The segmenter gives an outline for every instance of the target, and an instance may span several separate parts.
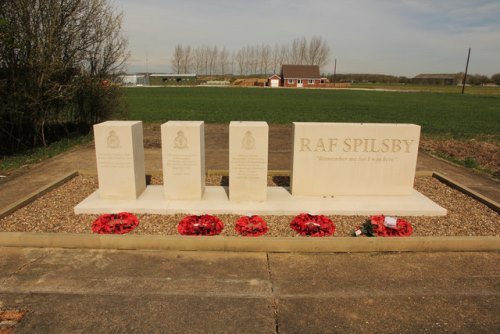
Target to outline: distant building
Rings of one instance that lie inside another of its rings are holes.
[[[280,87],[281,79],[280,75],[274,74],[268,78],[268,82],[267,86],[272,87]]]
[[[135,74],[127,74],[122,76],[121,78],[123,85],[128,86],[160,86],[183,85],[193,85],[197,84],[197,78],[196,74],[174,74],[152,73],[139,73]]]
[[[435,85],[455,85],[461,81],[461,74],[419,74],[412,79],[412,83],[418,84]]]
[[[193,85],[197,84],[197,74],[171,74],[153,73],[149,75],[149,84],[153,86],[158,86],[165,85],[163,86],[180,85]]]
[[[321,77],[320,73],[319,66],[315,65],[282,65],[281,76],[281,86],[286,87],[325,87],[327,82],[326,78]]]
[[[128,86],[141,86],[148,85],[147,81],[147,77],[146,74],[143,74],[140,73],[136,74],[128,74],[121,76],[121,80],[123,85]]]

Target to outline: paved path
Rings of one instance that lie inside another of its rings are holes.
[[[42,162],[22,168],[6,178],[0,178],[0,208],[4,208],[65,174],[75,170],[79,170],[85,172],[96,173],[95,154],[93,144],[88,144],[74,148],[69,151]],[[500,203],[500,182],[438,159],[424,153],[419,153],[416,170],[437,171]],[[206,167],[210,170],[228,170],[228,125],[207,124],[205,129],[206,137]],[[271,125],[269,143],[269,170],[289,170],[291,165],[291,149],[292,127],[288,125]],[[145,164],[147,173],[161,173],[161,152],[158,141],[159,135],[159,125],[150,130],[152,134],[145,134],[146,143],[145,156]],[[150,142],[150,137],[156,137],[154,141]]]
[[[500,253],[424,253],[382,254],[311,254],[186,252],[0,248],[0,309],[20,309],[29,311],[16,328],[16,333],[128,333],[132,332],[195,333],[350,333],[454,332],[495,333],[500,332],[500,286]]]

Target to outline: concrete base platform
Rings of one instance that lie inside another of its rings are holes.
[[[333,198],[297,196],[292,196],[288,188],[280,187],[268,187],[267,202],[229,202],[227,187],[217,186],[207,186],[202,200],[165,200],[163,186],[149,186],[137,200],[117,200],[101,199],[97,190],[74,208],[75,214],[94,214],[115,213],[125,211],[134,213],[165,214],[183,213],[188,214],[243,214],[274,215],[294,215],[305,212],[316,214],[335,215],[373,215],[380,214],[402,216],[445,216],[447,211],[417,191],[407,196],[337,196]]]

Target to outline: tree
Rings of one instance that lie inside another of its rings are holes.
[[[204,61],[205,57],[204,54],[205,48],[203,47],[199,47],[194,50],[194,52],[193,59],[196,73],[201,74],[203,70]]]
[[[230,55],[225,46],[224,48],[220,51],[218,59],[219,63],[220,72],[223,77],[226,73],[229,60],[229,55]]]
[[[121,33],[122,15],[115,13],[114,9],[104,0],[66,0],[62,1],[44,0],[11,0],[0,2],[0,81],[2,88],[0,92],[0,150],[5,154],[39,145],[47,145],[58,128],[63,128],[67,135],[70,124],[80,124],[79,128],[90,129],[90,125],[108,117],[118,106],[119,91],[108,83],[115,81],[122,70],[127,57],[126,42]]]
[[[499,85],[500,85],[500,73],[497,73],[491,76],[491,81],[496,84]]]
[[[173,72],[176,72],[178,75],[181,71],[184,58],[184,50],[182,44],[179,44],[175,47],[171,62]]]
[[[190,46],[186,46],[183,51],[183,56],[181,64],[183,73],[189,73],[191,69],[192,57],[191,52],[191,48]]]
[[[308,54],[307,59],[307,63],[311,65],[317,65],[321,67],[327,64],[329,59],[330,48],[328,47],[322,39],[322,37],[316,36],[310,40],[307,52]]]
[[[263,74],[267,75],[271,62],[271,53],[272,53],[271,49],[269,45],[262,45],[260,49],[259,55],[260,57],[260,73]]]
[[[208,64],[207,68],[209,73],[209,75],[215,74],[216,70],[218,55],[218,50],[217,46],[212,47],[214,48],[208,48],[207,52],[208,60]]]

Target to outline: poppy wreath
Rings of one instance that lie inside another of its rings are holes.
[[[257,237],[263,235],[268,232],[269,229],[264,219],[257,215],[252,215],[250,216],[243,216],[238,219],[235,225],[235,229],[240,235],[245,236]]]
[[[291,228],[293,229],[301,235],[306,236],[321,237],[333,235],[335,233],[336,227],[332,221],[327,217],[323,215],[314,215],[303,213],[301,213],[292,220],[290,224]]]
[[[378,216],[373,216],[365,222],[361,228],[357,228],[354,234],[356,236],[364,234],[364,235],[369,236],[394,237],[404,237],[409,236],[413,233],[413,228],[410,223],[405,220],[396,217],[396,222],[395,226],[386,226],[386,217],[383,215],[376,215]]]
[[[131,231],[139,225],[139,221],[137,217],[131,213],[125,212],[114,214],[106,214],[102,215],[95,220],[92,225],[92,232],[99,234],[125,234]]]
[[[218,217],[210,215],[192,215],[184,217],[179,223],[177,228],[179,233],[182,235],[189,235],[210,236],[217,235],[221,233],[224,227],[224,225]]]

